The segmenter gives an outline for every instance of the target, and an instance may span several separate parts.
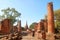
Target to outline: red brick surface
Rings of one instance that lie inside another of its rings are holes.
[[[10,33],[10,24],[11,26],[10,21],[9,19],[4,19],[6,20],[1,21],[0,28],[0,33],[5,34]]]
[[[53,7],[53,3],[51,2],[49,3],[48,4],[48,33],[54,33],[54,18]]]

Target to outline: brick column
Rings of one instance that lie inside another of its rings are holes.
[[[53,3],[52,2],[48,3],[48,7],[47,5],[48,10],[48,14],[47,19],[48,17],[47,21],[48,19],[48,33],[54,33],[54,18],[53,7]]]
[[[38,29],[36,30],[41,30],[39,31],[45,30],[44,27],[44,20],[40,20],[42,21],[38,23]]]
[[[41,20],[38,24],[38,38],[44,39],[45,40],[46,38],[46,33],[44,25],[45,20]]]
[[[38,25],[37,31],[41,31],[41,22],[39,22]]]
[[[17,24],[18,32],[21,32],[21,21],[22,20],[18,21],[18,26]]]
[[[54,32],[54,18],[53,7],[53,3],[51,2],[49,3],[48,4],[48,13],[47,17],[48,27],[48,31],[47,40],[55,40],[54,35],[55,37]]]
[[[34,26],[35,32],[36,32],[38,27],[38,23],[35,23]]]
[[[44,20],[44,24],[45,32],[47,32],[48,27],[47,20]]]
[[[42,20],[41,21],[42,25],[41,23],[42,27],[41,29],[42,39],[46,40],[46,29],[45,31],[46,25],[44,24],[46,24],[44,19]]]

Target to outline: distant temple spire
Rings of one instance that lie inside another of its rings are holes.
[[[28,25],[26,20],[25,30],[29,29],[28,28]]]

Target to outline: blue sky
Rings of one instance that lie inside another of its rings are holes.
[[[29,25],[34,22],[39,22],[41,18],[42,20],[47,13],[47,3],[52,2],[53,2],[54,8],[54,10],[59,9],[60,9],[60,0],[0,0],[0,10],[6,8],[11,7],[9,8],[14,8],[19,12],[21,13],[21,17],[20,17],[22,24],[22,26],[25,26],[27,20],[28,25]],[[0,12],[2,15],[1,11]]]

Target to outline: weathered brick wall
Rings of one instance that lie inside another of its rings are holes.
[[[0,21],[0,23],[0,30],[1,32],[1,27],[2,25]]]
[[[46,33],[48,30],[48,25],[47,20],[44,20],[44,26]]]
[[[6,19],[2,21],[0,25],[1,25],[0,28],[1,26],[1,31],[0,31],[3,35],[4,34],[10,33],[10,24],[11,26],[10,21],[9,19]]]
[[[19,31],[18,30],[17,26],[13,26],[13,31],[15,32]]]
[[[42,26],[42,30],[43,28],[46,33],[48,29],[48,27],[47,20],[43,20],[45,19],[41,20],[42,24],[41,23]]]
[[[38,29],[37,30],[41,31],[41,22],[39,22],[38,25]]]
[[[19,32],[21,32],[22,28],[21,30],[21,21],[22,20],[18,21],[17,25],[18,31]]]
[[[35,31],[37,31],[38,25],[38,23],[35,23],[34,26]]]
[[[38,30],[40,30],[40,31],[44,29],[44,21],[42,19],[38,24]]]

